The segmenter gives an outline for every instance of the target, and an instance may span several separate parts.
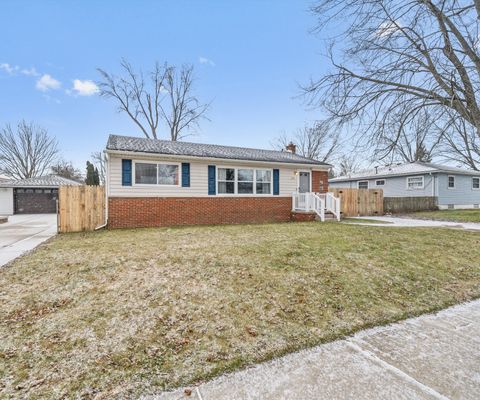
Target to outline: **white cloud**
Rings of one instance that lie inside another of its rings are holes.
[[[390,36],[399,31],[399,27],[401,26],[397,21],[393,22],[394,21],[385,21],[379,26],[376,32],[376,35],[381,37]]]
[[[40,75],[34,67],[30,67],[32,68],[25,68],[20,71],[23,75],[30,76],[40,76]]]
[[[36,84],[36,88],[41,91],[45,92],[49,90],[55,90],[60,88],[61,84],[61,82],[55,79],[51,76],[49,74],[45,74],[41,76],[41,78],[37,80]]]
[[[199,61],[200,64],[208,65],[214,67],[216,65],[215,62],[205,57],[201,56],[200,56],[198,61]]]
[[[75,93],[81,96],[90,96],[98,93],[99,89],[97,85],[91,80],[85,80],[75,79],[73,82],[73,89]]]
[[[13,66],[7,63],[0,63],[0,69],[3,70],[9,74],[12,75],[17,71],[18,71],[19,67],[17,66]]]

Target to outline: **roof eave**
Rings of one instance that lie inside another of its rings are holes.
[[[193,156],[187,155],[168,154],[153,152],[148,152],[125,150],[115,150],[106,148],[106,154],[126,155],[130,155],[135,154],[135,155],[154,156],[164,157],[172,159],[176,159],[180,158],[190,160],[200,160],[213,161],[232,162],[257,163],[263,163],[271,165],[285,165],[298,166],[314,168],[322,170],[328,170],[333,166],[329,164],[303,163],[298,162],[278,161],[274,161],[252,160],[228,158],[214,157]]]

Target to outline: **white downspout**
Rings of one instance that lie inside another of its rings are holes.
[[[105,189],[105,223],[96,227],[95,230],[98,230],[103,228],[107,226],[108,222],[108,208],[109,188],[109,158],[108,153],[104,151],[105,153],[106,158],[105,173],[105,183],[104,181]]]

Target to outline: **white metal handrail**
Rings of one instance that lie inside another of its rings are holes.
[[[309,192],[303,193],[297,192],[292,193],[292,210],[297,211],[304,211],[306,212],[311,211],[315,211],[320,218],[322,222],[325,220],[325,199],[319,195],[315,193]]]
[[[340,221],[340,198],[335,197],[332,193],[328,192],[323,194],[308,192],[305,193],[295,192],[292,195],[292,210],[297,211],[315,211],[320,218],[322,222],[325,220],[325,211],[330,212],[335,216],[338,221]]]
[[[335,197],[332,192],[327,192],[325,196],[326,200],[325,202],[327,211],[331,212],[337,219],[339,222],[341,217],[340,210],[340,198]]]

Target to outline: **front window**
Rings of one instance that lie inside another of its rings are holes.
[[[256,193],[259,194],[270,194],[271,192],[271,171],[269,170],[256,170]]]
[[[135,163],[135,184],[148,184],[171,185],[178,185],[179,176],[178,169],[179,169],[178,165],[172,164],[141,163]]]
[[[422,176],[418,177],[408,177],[407,180],[407,189],[412,190],[419,190],[424,188],[424,177]]]
[[[448,176],[448,188],[451,189],[455,188],[455,177],[453,176]]]
[[[377,180],[376,182],[376,186],[384,186],[385,184],[385,180],[381,179],[383,180]]]
[[[272,184],[272,174],[271,170],[240,168],[217,168],[217,178],[218,194],[271,194]]]
[[[235,193],[235,169],[229,168],[218,168],[218,194],[231,194]]]
[[[358,184],[358,189],[368,189],[369,187],[369,182],[367,181],[359,181]]]
[[[475,189],[480,189],[480,177],[476,177],[472,178],[472,188]]]
[[[158,167],[158,184],[163,185],[178,185],[178,165],[159,164]]]
[[[254,192],[254,170],[250,169],[238,169],[238,194],[253,194]]]

